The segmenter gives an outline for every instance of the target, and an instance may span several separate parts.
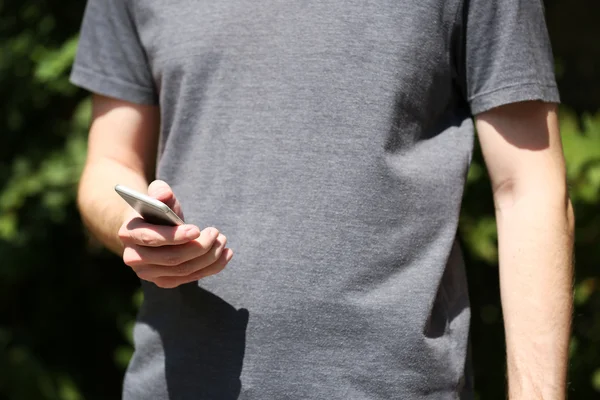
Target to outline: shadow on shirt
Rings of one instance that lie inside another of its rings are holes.
[[[195,282],[172,289],[160,289],[151,284],[145,285],[146,299],[139,320],[153,328],[160,335],[165,357],[165,375],[169,399],[237,399],[241,389],[240,375],[242,370],[249,313],[246,309],[237,310],[225,301],[200,287]]]

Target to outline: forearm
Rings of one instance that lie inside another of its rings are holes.
[[[149,183],[142,173],[109,158],[98,158],[87,164],[81,177],[78,194],[78,204],[83,221],[90,232],[103,244],[109,249],[120,256],[123,250],[123,246],[117,235],[119,229],[129,211],[129,207],[114,191],[115,184],[121,184],[144,193],[146,192]]]
[[[511,400],[564,399],[566,391],[566,381],[572,302],[572,270],[573,216],[570,202],[566,196],[553,196],[547,191],[531,189],[514,201],[497,208],[497,215],[499,238],[501,292],[506,334],[509,392]]]

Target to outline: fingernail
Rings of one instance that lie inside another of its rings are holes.
[[[199,230],[197,228],[193,227],[189,228],[188,228],[186,232],[186,236],[187,238],[192,240],[198,238],[200,234]]]
[[[228,254],[226,256],[226,261],[228,262],[232,259],[233,255],[233,251],[230,249],[226,249],[228,250]]]
[[[210,227],[211,228],[207,228],[206,231],[207,234],[213,236],[211,235],[216,235],[218,233],[217,229]]]

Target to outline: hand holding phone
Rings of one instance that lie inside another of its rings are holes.
[[[184,222],[174,211],[161,201],[133,190],[122,185],[116,185],[115,190],[143,219],[150,223],[160,225],[168,225],[175,226],[184,224]]]
[[[119,230],[118,235],[124,247],[123,260],[142,279],[153,282],[158,286],[164,288],[173,288],[185,283],[193,282],[222,271],[234,254],[232,250],[225,247],[228,239],[215,228],[210,227],[201,231],[197,226],[184,223],[180,205],[170,187],[164,181],[153,181],[148,188],[148,196],[118,184],[115,190],[132,208]]]

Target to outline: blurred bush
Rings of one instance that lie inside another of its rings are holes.
[[[141,300],[137,279],[116,257],[99,248],[84,234],[75,205],[76,183],[85,158],[86,134],[90,116],[90,104],[86,94],[71,86],[67,78],[75,51],[84,2],[71,0],[0,0],[0,134],[2,138],[0,149],[0,399],[22,400],[65,400],[118,398],[123,373],[132,351],[131,327]],[[577,277],[575,289],[576,306],[571,351],[570,395],[572,399],[600,398],[600,250],[600,116],[597,112],[600,107],[600,48],[596,44],[600,29],[594,22],[592,10],[600,11],[600,3],[593,0],[547,0],[548,21],[557,59],[559,82],[566,107],[561,110],[561,123],[571,191],[577,218],[576,243]],[[490,187],[480,153],[476,153],[469,176],[460,229],[467,262],[473,307],[472,337],[478,398],[486,400],[505,399],[505,373],[502,316],[499,300],[496,236]]]
[[[131,352],[130,327],[138,306],[132,301],[138,282],[114,257],[93,246],[84,233],[74,203],[76,185],[85,156],[87,129],[90,117],[90,102],[86,95],[68,83],[68,75],[75,51],[84,2],[78,1],[0,1],[0,136],[2,140],[0,147],[0,399],[65,400],[119,398],[122,375]]]

